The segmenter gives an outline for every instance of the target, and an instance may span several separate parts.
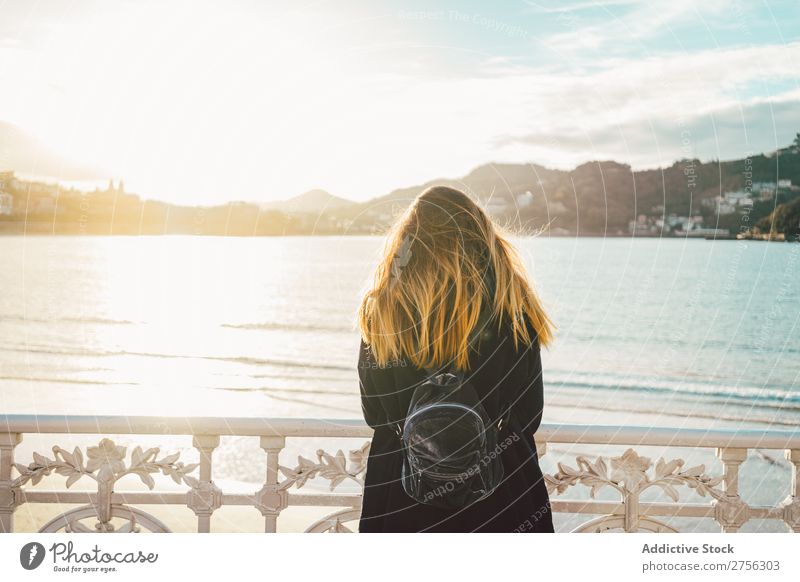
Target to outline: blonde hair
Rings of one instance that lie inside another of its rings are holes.
[[[377,364],[381,367],[405,357],[419,368],[438,368],[451,361],[457,369],[469,370],[470,337],[484,309],[495,316],[499,330],[503,320],[509,321],[515,347],[522,341],[529,346],[534,340],[524,319],[528,319],[541,345],[546,346],[552,341],[554,326],[528,282],[524,266],[517,252],[483,210],[462,191],[438,185],[422,192],[393,226],[386,239],[382,257],[377,266],[371,286],[365,292],[358,310],[358,323],[364,342],[370,346]],[[493,277],[493,288],[487,282],[488,276]]]

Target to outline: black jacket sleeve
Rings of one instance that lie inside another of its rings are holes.
[[[526,373],[521,382],[517,396],[512,408],[512,412],[517,422],[517,428],[522,431],[531,434],[539,428],[542,418],[544,401],[541,357],[538,339],[533,331],[535,339],[531,345],[525,347],[525,351],[521,356],[525,362]]]
[[[377,367],[372,356],[371,350],[362,338],[360,343],[358,363],[358,370],[362,411],[366,423],[374,429],[386,425],[386,416],[378,396],[375,390],[374,381],[372,374]]]

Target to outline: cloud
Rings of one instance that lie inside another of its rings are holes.
[[[579,4],[576,10],[567,5],[567,9],[559,11],[558,23],[567,30],[547,36],[545,44],[555,52],[593,51],[615,47],[619,50],[630,52],[630,49],[641,50],[641,42],[651,40],[661,34],[672,33],[671,27],[675,25],[684,26],[690,22],[698,20],[703,22],[706,17],[717,18],[727,10],[730,4],[728,0],[707,0],[700,3],[693,0],[672,0],[668,2],[648,2],[630,3],[604,2]],[[601,19],[589,21],[576,13],[589,7],[600,9],[605,17]],[[619,15],[607,8],[620,6],[631,9]],[[596,53],[590,55],[595,58]]]
[[[635,165],[651,166],[671,161],[679,156],[674,140],[686,127],[694,127],[698,150],[708,156],[737,155],[752,145],[774,148],[793,136],[799,126],[797,76],[785,63],[800,60],[800,42],[792,44],[697,52],[689,56],[666,56],[608,62],[601,70],[580,76],[566,73],[541,75],[533,70],[506,80],[506,91],[513,91],[520,96],[519,115],[525,110],[536,111],[536,116],[516,126],[515,130],[498,133],[492,144],[500,157],[545,156],[534,161],[565,167],[577,161],[613,155]],[[727,128],[726,138],[713,148],[715,119]],[[742,134],[730,142],[730,127],[737,122]]]
[[[638,169],[669,165],[679,158],[720,159],[733,159],[747,155],[770,151],[788,144],[800,128],[800,93],[792,93],[777,99],[759,100],[748,104],[724,107],[705,115],[686,118],[679,124],[667,119],[655,119],[627,122],[606,130],[594,129],[584,132],[564,132],[548,131],[511,138],[499,138],[497,144],[500,149],[512,143],[524,144],[533,152],[540,152],[542,157],[557,157],[565,161],[558,165],[571,167],[588,160],[603,160],[612,159],[625,162]]]
[[[558,14],[576,12],[591,9],[605,9],[609,7],[632,6],[640,5],[642,0],[605,0],[581,2],[577,2],[572,4],[564,3],[557,3],[553,6],[549,6],[540,2],[536,2],[532,0],[526,0],[524,3],[533,8],[536,12],[554,13]]]

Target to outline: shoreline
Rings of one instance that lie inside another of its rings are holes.
[[[261,391],[233,390],[206,387],[176,388],[169,392],[158,388],[117,384],[103,385],[32,381],[20,379],[0,381],[0,401],[4,403],[0,418],[6,414],[160,416],[189,416],[289,418],[361,418],[358,408],[358,392],[353,388],[351,405],[342,407],[338,412],[308,403],[302,404],[273,399]],[[600,424],[613,424],[674,427],[700,426],[704,428],[741,428],[745,425],[749,427],[779,430],[791,425],[789,421],[720,417],[701,410],[695,410],[694,414],[679,412],[646,410],[617,406],[586,405],[583,395],[578,396],[582,402],[571,402],[564,394],[556,394],[545,386],[543,423]]]
[[[79,228],[64,232],[53,232],[49,229],[5,228],[4,223],[0,223],[0,237],[25,237],[29,236],[38,238],[51,237],[95,237],[102,238],[175,237],[238,238],[331,238],[384,237],[387,231],[369,232],[294,232],[263,234],[253,233],[207,233],[189,232],[85,232]],[[727,241],[764,242],[785,243],[800,242],[800,240],[753,237],[738,238],[731,235],[710,236],[706,235],[662,235],[619,233],[552,233],[535,231],[531,232],[515,232],[512,229],[511,236],[517,238],[547,238],[570,239],[580,238],[597,239],[638,239],[655,240],[666,239],[670,240]]]

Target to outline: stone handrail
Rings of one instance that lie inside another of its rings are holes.
[[[311,524],[305,531],[350,531],[346,524],[358,520],[360,494],[335,492],[344,481],[363,486],[370,441],[346,454],[316,450],[316,459],[301,456],[294,468],[279,464],[287,439],[369,438],[373,432],[361,420],[171,417],[0,415],[0,533],[13,531],[13,513],[24,503],[86,503],[81,507],[60,514],[39,531],[85,532],[170,531],[168,525],[133,505],[160,504],[189,507],[197,516],[197,532],[210,532],[212,514],[222,506],[254,506],[264,515],[264,532],[276,532],[279,513],[291,505],[342,508]],[[589,445],[627,445],[633,447],[681,447],[714,449],[724,468],[720,475],[709,475],[704,465],[685,468],[682,458],[658,459],[655,463],[630,447],[618,457],[576,455],[573,462],[559,460],[556,473],[544,475],[554,513],[601,515],[572,531],[677,531],[656,518],[660,516],[703,517],[715,518],[724,532],[737,532],[749,519],[773,519],[785,521],[791,531],[800,532],[800,431],[714,430],[584,425],[541,425],[535,436],[540,459],[552,444]],[[267,462],[264,486],[251,494],[225,493],[213,480],[213,453],[223,436],[259,437]],[[792,469],[790,496],[775,506],[750,506],[739,496],[739,467],[754,449],[782,450]],[[116,435],[190,435],[199,454],[199,463],[184,465],[178,453],[164,454],[157,448],[136,447],[129,453],[110,438]],[[14,459],[15,449],[25,434],[72,434],[99,435],[99,445],[70,451],[55,445],[49,455],[34,453],[32,459]],[[125,475],[136,475],[150,490],[155,488],[154,474],[166,475],[187,489],[181,492],[116,492],[114,485]],[[36,484],[43,478],[54,473],[66,477],[66,487],[84,477],[97,481],[96,493],[72,491],[37,491]],[[312,479],[324,479],[329,482],[331,494],[309,494],[296,492]],[[576,486],[589,488],[590,500],[559,499],[559,495]],[[664,492],[673,502],[640,502],[641,493],[654,488]],[[710,503],[681,503],[679,491],[692,490]],[[614,490],[620,499],[616,501],[595,501],[595,493],[603,489]]]

